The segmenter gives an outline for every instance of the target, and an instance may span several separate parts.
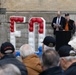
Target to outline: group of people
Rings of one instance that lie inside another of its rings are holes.
[[[54,30],[54,36],[56,33],[56,31],[71,31],[72,36],[75,32],[75,24],[74,20],[70,19],[70,17],[69,13],[66,13],[64,17],[62,15],[61,17],[61,12],[59,10],[57,13],[57,16],[53,18],[52,25],[52,26]]]
[[[56,42],[55,38],[51,36],[46,36],[43,40],[42,51],[42,55],[39,59],[39,56],[36,54],[34,49],[28,44],[23,44],[20,48],[19,50],[21,59],[23,60],[21,61],[17,59],[15,53],[16,55],[15,51],[16,52],[14,47],[10,42],[6,42],[2,43],[1,47],[0,48],[0,74],[3,75],[76,75],[76,53],[74,49],[71,45],[72,44],[65,45],[59,48],[59,49],[57,52],[55,48]]]
[[[36,54],[34,49],[28,44],[23,44],[20,48],[19,50],[20,54],[21,60],[17,59],[16,56],[16,51],[14,47],[10,42],[6,42],[2,43],[1,47],[0,48],[0,74],[3,75],[76,75],[76,52],[74,48],[75,47],[74,40],[68,41],[70,42],[66,45],[61,46],[57,51],[55,47],[56,45],[56,39],[54,37],[50,36],[46,36],[43,40],[42,45],[42,54],[40,58],[37,54]],[[52,22],[52,27],[54,28],[54,34],[56,34],[55,32],[58,31],[68,31],[70,30],[73,35],[75,32],[75,23],[74,21],[70,19],[69,14],[65,14],[65,17],[63,17],[61,16],[61,12],[58,12],[57,15],[58,16],[54,18]]]
[[[56,42],[55,38],[50,36],[47,36],[44,38],[43,45],[43,52],[42,56],[43,70],[45,70],[41,73],[39,74],[42,75],[76,75],[76,49],[75,51],[76,48],[75,46],[76,44],[75,40],[74,42],[75,38],[69,41],[67,45],[65,45],[61,46],[58,50],[55,49],[56,43]],[[46,47],[44,47],[45,44]],[[45,41],[46,39],[46,42],[44,42]]]

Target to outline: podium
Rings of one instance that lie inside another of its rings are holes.
[[[67,45],[71,38],[71,31],[56,31],[56,50],[58,51],[59,48],[64,45]]]

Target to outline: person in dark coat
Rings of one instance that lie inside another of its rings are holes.
[[[76,75],[76,62],[75,62],[71,65],[70,66],[65,72],[66,75]]]
[[[0,61],[0,65],[10,64],[14,64],[15,65],[20,69],[21,73],[21,75],[28,75],[27,72],[26,68],[24,64],[18,60],[16,58],[14,54],[15,50],[13,45],[9,42],[6,42],[2,44],[0,49],[1,55],[2,56]]]
[[[49,50],[51,49],[47,50],[44,52],[43,51],[42,60],[43,68],[43,72],[42,72],[38,75],[65,75],[64,72],[59,65],[59,57],[58,53],[54,50]]]
[[[61,12],[59,11],[57,12],[57,16],[53,18],[52,23],[52,27],[54,30],[53,34],[54,32],[54,36],[56,34],[55,31],[60,31],[58,30],[62,31],[63,30],[63,26],[64,26],[66,22],[64,17],[62,15],[61,17]]]
[[[65,46],[60,47],[59,52],[60,58],[61,56],[60,60],[60,64],[66,75],[76,75],[76,53],[72,47],[68,45],[63,45]]]
[[[66,13],[65,15],[66,23],[63,27],[65,31],[71,31],[72,36],[75,32],[75,24],[74,20],[70,19],[69,13]]]

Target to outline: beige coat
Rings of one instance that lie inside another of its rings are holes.
[[[37,55],[33,54],[34,55],[31,55],[23,59],[23,62],[26,66],[28,73],[28,75],[38,75],[41,71],[42,73],[42,68],[40,60]]]

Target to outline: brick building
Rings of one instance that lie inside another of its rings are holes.
[[[76,0],[0,0],[0,8],[6,8],[6,14],[0,14],[0,24],[1,22],[0,27],[0,38],[2,41],[1,40],[0,44],[5,41],[9,41],[10,38],[9,33],[9,25],[10,27],[9,21],[9,17],[13,15],[18,16],[25,16],[26,18],[26,22],[28,22],[31,16],[32,17],[43,17],[46,21],[46,35],[51,35],[53,36],[52,32],[53,32],[52,28],[51,27],[51,22],[54,16],[56,16],[56,11],[60,10],[61,12],[62,10],[62,15],[67,12],[70,13],[71,18],[75,20],[76,20]],[[28,43],[27,38],[28,40],[28,31],[27,26],[28,28],[28,23],[24,23],[26,24],[17,24],[17,29],[21,30],[22,36],[23,37],[17,38],[16,43],[17,41],[17,48],[19,49],[20,46],[25,43]],[[36,35],[36,39],[37,37],[39,35]],[[38,28],[37,26],[36,28]],[[36,32],[37,34],[37,31]],[[37,40],[36,41],[37,43]]]

